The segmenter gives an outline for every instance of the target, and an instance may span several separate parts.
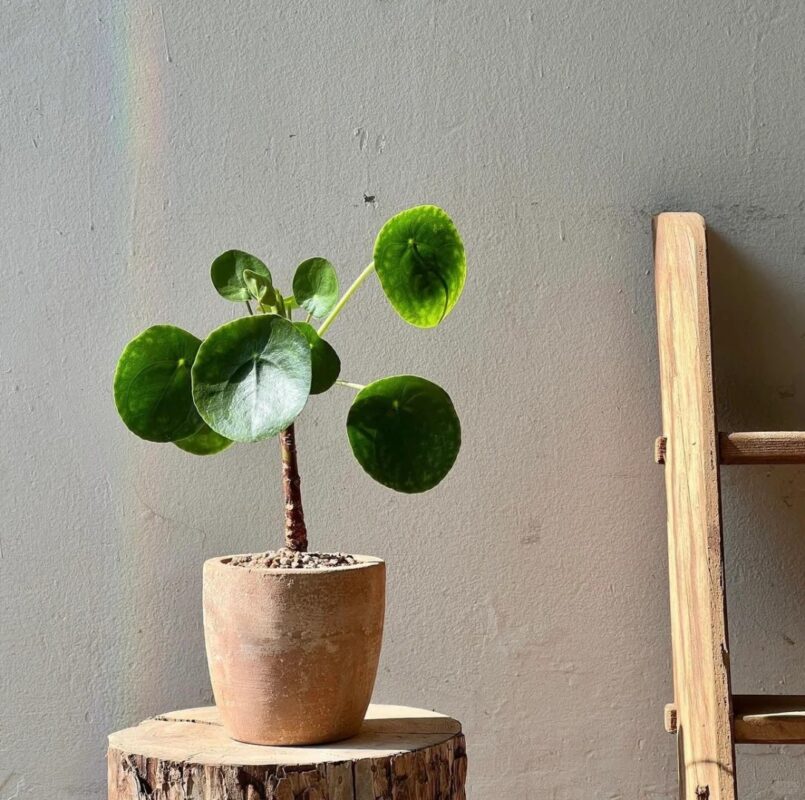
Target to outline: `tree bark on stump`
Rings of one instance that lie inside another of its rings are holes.
[[[267,747],[243,744],[228,738],[213,708],[192,709],[160,716],[109,736],[108,765],[108,800],[465,800],[466,754],[460,724],[448,717],[421,710],[391,706],[371,706],[360,736],[346,741],[307,747]]]

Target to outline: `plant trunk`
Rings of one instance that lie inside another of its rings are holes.
[[[285,506],[285,545],[287,549],[300,552],[306,552],[308,548],[307,534],[302,504],[299,472],[298,467],[294,426],[293,424],[279,434],[282,462],[283,489]]]

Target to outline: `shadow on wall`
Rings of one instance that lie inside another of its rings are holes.
[[[723,510],[733,681],[735,692],[805,693],[805,616],[801,611],[805,593],[805,466],[735,466],[722,468]],[[715,231],[708,232],[714,369],[719,430],[805,430],[805,283],[791,287],[791,276],[799,273],[795,264],[782,271],[754,262]]]

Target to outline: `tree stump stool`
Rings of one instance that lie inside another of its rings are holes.
[[[234,741],[226,735],[214,706],[167,713],[110,735],[108,753],[108,800],[465,800],[466,754],[460,722],[431,711],[397,706],[374,705],[369,708],[361,733],[354,738],[329,744],[300,747],[255,746]]]

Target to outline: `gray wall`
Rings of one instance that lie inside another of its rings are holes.
[[[307,512],[315,545],[383,555],[390,564],[389,615],[377,700],[439,708],[462,719],[469,739],[471,799],[672,800],[677,777],[673,741],[661,731],[662,705],[671,698],[662,471],[651,464],[652,440],[660,431],[650,238],[650,214],[663,209],[699,209],[712,227],[716,367],[722,428],[805,428],[804,3],[774,2],[351,0],[312,2],[13,1],[0,4],[0,129],[2,492],[0,501],[0,798],[97,798],[103,794],[105,735],[159,711],[210,702],[200,623],[200,565],[207,556],[271,547],[280,536],[277,456],[273,443],[239,447],[207,461],[137,440],[118,421],[109,390],[122,344],[146,325],[169,320],[201,335],[237,312],[208,287],[207,266],[219,251],[234,246],[260,253],[286,281],[300,257],[326,254],[348,280],[369,260],[374,234],[389,214],[424,200],[447,207],[465,236],[470,271],[464,298],[445,325],[433,332],[410,330],[389,310],[376,284],[367,285],[331,330],[348,379],[359,381],[406,370],[434,378],[449,389],[462,416],[465,445],[454,472],[437,491],[418,497],[396,496],[367,479],[349,453],[342,426],[351,394],[339,388],[311,403],[299,426]],[[736,690],[805,692],[805,618],[801,611],[805,560],[805,471],[793,468],[725,470],[727,548]],[[805,798],[803,749],[740,754],[744,799]],[[40,770],[44,753],[58,768],[49,776]]]

